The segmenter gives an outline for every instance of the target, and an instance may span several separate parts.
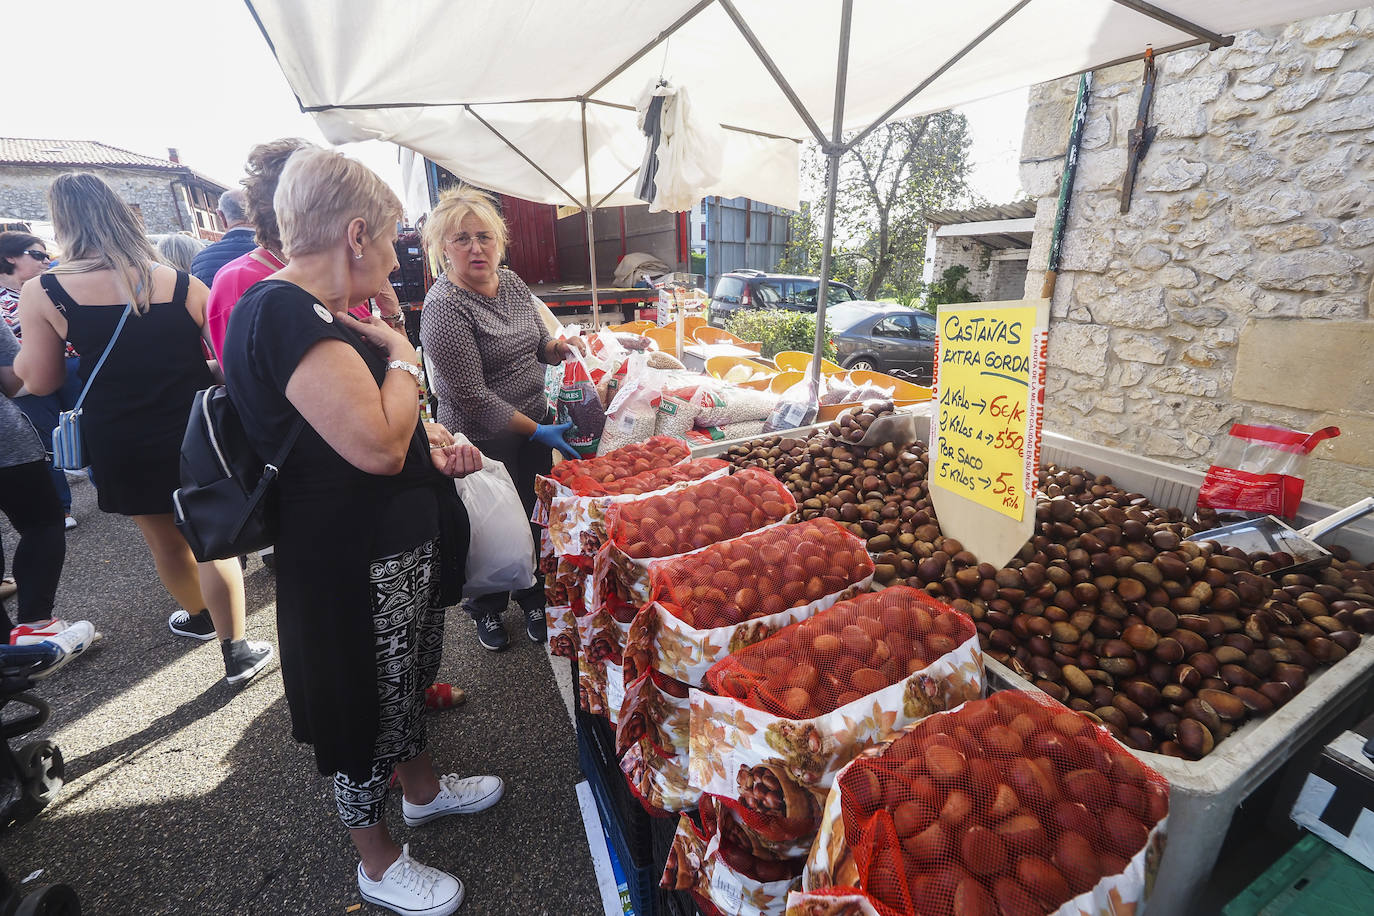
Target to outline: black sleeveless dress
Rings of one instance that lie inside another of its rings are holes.
[[[173,492],[179,485],[180,450],[195,392],[215,384],[201,349],[201,330],[185,308],[190,275],[178,271],[172,301],[152,304],[147,312],[131,314],[83,402],[82,431],[101,510],[122,515],[171,514]],[[57,276],[47,272],[39,278],[43,288],[68,320],[68,339],[82,355],[78,375],[84,386],[114,332],[126,304],[78,304],[62,286]]]

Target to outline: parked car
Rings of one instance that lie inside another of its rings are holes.
[[[827,323],[837,354],[837,362],[849,369],[866,369],[884,372],[898,371],[911,375],[918,384],[929,384],[933,376],[933,365],[937,328],[935,315],[898,305],[878,305],[861,302],[839,304],[827,310]]]
[[[740,269],[724,273],[718,280],[712,295],[708,311],[708,324],[724,329],[729,319],[742,310],[764,308],[780,308],[811,313],[815,313],[819,282],[819,277],[766,273],[761,271]],[[828,291],[828,305],[859,300],[857,293],[849,285],[831,280]]]

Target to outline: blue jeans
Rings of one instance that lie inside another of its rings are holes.
[[[65,357],[65,381],[57,391],[47,395],[28,395],[14,399],[16,403],[34,425],[50,456],[52,451],[52,434],[58,422],[60,412],[74,408],[81,391],[81,384],[78,377],[79,357]],[[50,459],[48,465],[64,514],[70,514],[71,495],[64,471],[52,467]]]

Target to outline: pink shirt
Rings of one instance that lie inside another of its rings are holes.
[[[210,339],[218,359],[223,364],[223,344],[231,311],[248,288],[286,266],[266,249],[260,247],[227,263],[215,274],[206,307],[206,324]],[[371,314],[371,302],[366,301],[350,309],[350,313],[363,320]]]

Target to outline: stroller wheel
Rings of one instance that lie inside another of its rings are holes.
[[[65,883],[39,890],[27,896],[15,912],[15,916],[80,916],[81,909],[77,894]]]
[[[63,757],[57,745],[48,740],[38,740],[24,744],[15,756],[24,780],[27,799],[37,804],[40,809],[53,799],[64,784],[65,768]]]

